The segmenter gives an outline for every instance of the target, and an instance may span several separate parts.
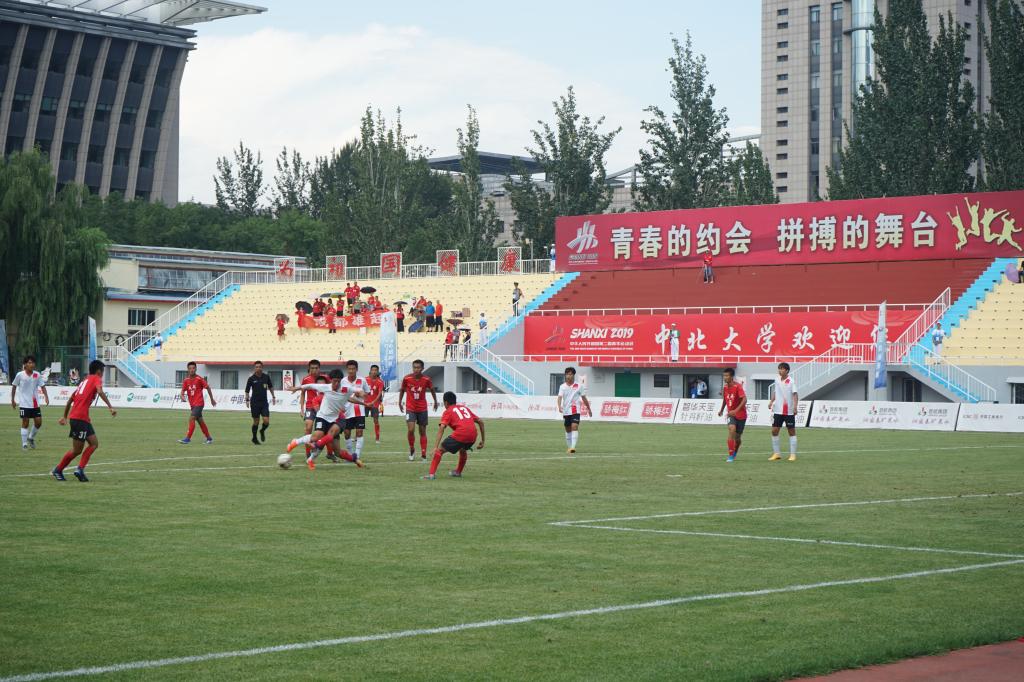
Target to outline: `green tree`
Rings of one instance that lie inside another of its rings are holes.
[[[669,114],[653,104],[644,110],[652,116],[641,123],[641,128],[648,136],[647,148],[640,150],[637,171],[639,182],[633,189],[633,199],[637,210],[665,210],[716,206],[726,200],[729,171],[723,159],[723,151],[728,139],[726,110],[714,108],[715,87],[709,82],[705,56],[693,53],[691,37],[687,32],[685,43],[672,39],[673,55],[669,60],[668,70],[671,75],[671,96],[676,108]]]
[[[595,121],[578,113],[574,90],[570,85],[566,94],[553,103],[555,118],[553,126],[539,120],[540,130],[531,131],[535,147],[525,149],[540,166],[545,175],[545,186],[539,187],[521,165],[514,176],[507,177],[505,185],[516,215],[513,234],[520,243],[529,238],[535,244],[543,245],[553,242],[555,218],[559,216],[601,213],[610,205],[613,189],[606,184],[605,156],[621,127],[603,133],[598,131],[606,119],[602,116]]]
[[[305,212],[309,211],[310,195],[311,167],[309,162],[304,160],[299,152],[293,149],[290,154],[285,146],[276,159],[276,173],[273,180],[274,184],[271,201],[275,214],[290,209]]]
[[[233,212],[243,217],[250,217],[258,214],[261,210],[260,201],[265,192],[261,156],[258,151],[255,154],[240,141],[238,147],[233,153],[234,163],[227,156],[218,158],[216,163],[217,173],[214,177],[216,201],[221,210]]]
[[[727,165],[729,181],[723,203],[733,205],[754,205],[778,203],[778,197],[775,191],[771,170],[759,147],[748,141],[745,146]]]
[[[1024,14],[1019,6],[1011,0],[988,0],[989,27],[984,42],[989,68],[992,94],[989,100],[991,110],[984,118],[982,127],[984,167],[984,188],[990,190],[1010,190],[1024,188]]]
[[[481,166],[478,151],[480,130],[476,111],[469,105],[465,130],[457,129],[457,144],[461,159],[461,174],[453,179],[452,231],[450,248],[458,248],[462,259],[468,261],[488,260],[495,257],[494,244],[503,227],[492,200],[485,197],[481,177]]]
[[[877,77],[864,84],[853,105],[852,124],[846,127],[847,146],[840,154],[838,167],[828,169],[830,199],[838,199],[971,191],[975,182],[968,170],[979,159],[980,146],[973,86],[963,78],[965,31],[950,18],[940,18],[938,35],[931,39],[921,0],[890,0],[884,20],[876,9],[873,47]]]
[[[99,307],[103,290],[98,271],[107,261],[107,237],[101,230],[89,226],[81,207],[86,198],[84,188],[69,185],[55,198],[52,191],[55,181],[47,159],[37,151],[15,154],[0,163],[0,292],[0,317],[8,320],[9,328],[16,334],[15,353],[36,352],[42,347],[83,343],[84,320]]]

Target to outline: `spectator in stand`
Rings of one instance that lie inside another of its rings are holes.
[[[554,273],[556,270],[556,249],[554,244],[551,244],[549,249],[550,263],[550,272]]]
[[[443,331],[444,327],[443,312],[443,306],[439,300],[435,305],[435,312],[434,323],[435,331],[439,333]]]
[[[707,284],[714,284],[714,275],[712,265],[712,256],[710,252],[704,255],[703,262],[703,281]]]
[[[306,312],[302,306],[297,306],[295,312],[297,319],[297,324],[301,334],[302,330],[303,331],[306,318]]]
[[[401,304],[397,304],[395,312],[396,324],[396,332],[405,332],[405,327],[404,323],[405,319],[405,314],[403,306]]]
[[[512,300],[513,316],[519,316],[519,303],[521,299],[523,294],[519,286],[519,282],[514,282],[514,288],[512,294]]]
[[[694,399],[698,398],[698,394],[697,381],[696,379],[692,379],[689,385],[689,389],[688,394],[690,399]]]
[[[162,349],[163,341],[162,336],[158,330],[153,342],[153,346],[155,350],[156,356],[156,361],[162,361]]]
[[[445,361],[449,360],[453,353],[452,354],[454,339],[453,327],[448,327],[445,337],[444,344],[444,359]]]
[[[325,310],[325,321],[328,329],[328,333],[332,334],[336,333],[336,329],[335,325],[337,312],[333,305],[329,302]]]
[[[671,359],[672,362],[678,362],[679,356],[680,333],[675,323],[672,323],[669,334]]]
[[[428,301],[424,309],[426,332],[433,332],[435,324],[435,311],[436,309],[432,302],[433,301]]]
[[[479,342],[482,344],[486,344],[488,323],[484,313],[481,311],[478,325],[479,327]]]
[[[463,343],[463,358],[467,360],[470,358],[471,350],[471,330],[467,327],[464,332],[462,341]]]
[[[942,353],[942,348],[945,336],[945,335],[940,322],[937,322],[932,332],[931,337],[935,356],[937,361],[941,361]]]
[[[314,318],[322,316],[323,312],[323,304],[321,298],[317,297],[312,305],[312,314]]]
[[[276,319],[277,335],[279,341],[283,341],[285,338],[285,323],[283,318],[279,317]]]

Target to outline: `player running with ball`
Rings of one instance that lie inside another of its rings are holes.
[[[568,454],[575,454],[578,441],[578,432],[581,415],[581,408],[585,408],[587,415],[591,415],[592,411],[583,386],[576,382],[576,369],[572,367],[567,367],[564,372],[565,382],[560,386],[557,399],[558,409],[563,416],[563,420]]]
[[[483,449],[485,442],[484,422],[471,411],[466,405],[457,403],[457,395],[449,390],[443,396],[443,402],[446,409],[441,420],[429,473],[421,478],[425,480],[435,480],[436,472],[444,452],[459,453],[458,467],[448,474],[453,477],[461,477],[468,459],[468,451],[472,449],[476,440],[478,427],[480,439],[477,449]],[[442,440],[446,427],[452,428],[452,435]]]
[[[300,445],[313,444],[314,448],[306,461],[309,469],[315,469],[315,460],[323,447],[334,448],[333,442],[343,429],[338,420],[345,411],[348,401],[363,404],[359,398],[340,390],[343,377],[341,370],[333,369],[329,376],[330,383],[305,384],[291,388],[290,392],[304,391],[321,393],[323,398],[316,416],[316,421],[313,433],[292,440],[286,449],[289,453]],[[358,467],[363,468],[363,462],[345,450],[339,453],[342,458],[355,463]]]
[[[728,451],[727,462],[734,462],[737,455],[742,441],[741,440],[748,414],[746,409],[747,399],[742,385],[735,381],[735,369],[728,368],[723,371],[723,400],[718,415],[722,416],[724,410],[728,410]]]

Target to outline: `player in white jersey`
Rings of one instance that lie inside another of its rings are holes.
[[[565,369],[565,382],[560,386],[557,399],[557,406],[563,416],[563,420],[568,454],[575,454],[578,441],[580,418],[585,408],[587,415],[593,414],[583,386],[576,381],[576,371],[574,367],[569,367]]]
[[[772,441],[773,453],[769,461],[778,461],[782,459],[780,452],[780,429],[784,424],[788,429],[790,453],[787,461],[796,461],[797,444],[796,429],[796,417],[798,406],[798,393],[794,379],[789,376],[790,366],[787,362],[781,362],[778,366],[779,377],[775,380],[773,394],[769,402],[769,410],[773,411]]]
[[[28,354],[23,360],[23,370],[16,375],[12,382],[11,404],[13,409],[18,409],[21,420],[21,433],[22,449],[35,448],[35,437],[42,424],[41,410],[38,401],[38,393],[41,389],[47,406],[49,405],[49,399],[45,386],[45,380],[40,373],[36,371],[36,361],[34,356]],[[32,424],[30,429],[30,419]]]
[[[311,444],[315,446],[306,461],[310,470],[315,469],[315,461],[321,449],[327,446],[329,450],[334,447],[333,442],[343,428],[339,422],[349,401],[362,402],[341,389],[343,374],[340,370],[334,369],[329,374],[330,383],[303,384],[292,388],[291,393],[301,390],[323,392],[323,399],[318,410],[313,433],[292,440],[286,449],[289,453],[300,445]],[[361,469],[364,463],[346,451],[338,454],[344,459],[354,462]]]
[[[346,364],[346,378],[341,381],[339,390],[349,395],[349,400],[345,406],[344,436],[347,450],[358,461],[361,455],[364,439],[365,420],[367,412],[365,399],[371,392],[370,384],[364,378],[358,377],[358,362],[350,359]],[[356,398],[359,402],[351,399]]]

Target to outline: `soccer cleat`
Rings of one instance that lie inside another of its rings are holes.
[[[326,456],[329,460],[335,463],[339,463],[341,462],[341,458],[337,455],[331,452],[328,452]]]
[[[375,442],[376,445],[379,446],[381,442],[380,439],[376,439]]]
[[[421,480],[435,480],[436,476],[432,474],[426,474],[428,475],[421,476]]]
[[[365,465],[361,458],[356,457],[354,460],[354,464],[359,468],[364,468]]]
[[[297,439],[293,439],[286,448],[286,452],[290,453],[300,444]],[[308,452],[307,455],[308,458]]]
[[[205,439],[204,444],[207,445],[213,444],[214,441],[213,441],[212,437],[209,437]]]
[[[27,450],[28,448],[28,443],[26,442],[22,444],[22,448],[23,450]]]
[[[28,440],[28,444],[30,449],[34,449],[36,448],[36,444],[35,439],[31,438]]]
[[[790,454],[787,461],[794,462],[798,459],[797,458],[795,454]]]
[[[257,445],[259,445],[260,444],[256,437],[254,436],[252,439],[252,444]]]
[[[85,474],[84,470],[80,469],[81,468],[76,468],[73,473],[76,478],[81,482],[89,482],[89,480]]]
[[[731,454],[727,456],[726,462],[734,462],[736,458],[736,454]]]
[[[191,442],[189,437],[184,437],[186,438],[179,439],[178,442],[182,444],[188,444]]]
[[[51,471],[51,474],[56,481],[64,482],[66,479],[62,472],[56,468]]]
[[[576,451],[575,447],[570,447],[568,451],[569,454],[571,455],[576,453]]]
[[[315,460],[311,455],[306,461],[307,465],[310,470],[315,470],[316,466],[315,464]]]
[[[410,453],[408,457],[408,459],[411,463],[412,462],[415,460],[415,456],[414,453]]]
[[[265,436],[266,431],[265,429],[261,429],[260,434],[260,439],[263,443],[264,442],[266,441],[266,434]]]
[[[459,472],[454,470],[449,471],[449,477],[461,478],[463,474]]]
[[[769,461],[780,461],[782,458],[780,454],[778,453],[773,453],[771,457],[770,456]]]
[[[421,459],[425,460],[427,459],[427,455],[426,451],[423,451],[421,455]]]

